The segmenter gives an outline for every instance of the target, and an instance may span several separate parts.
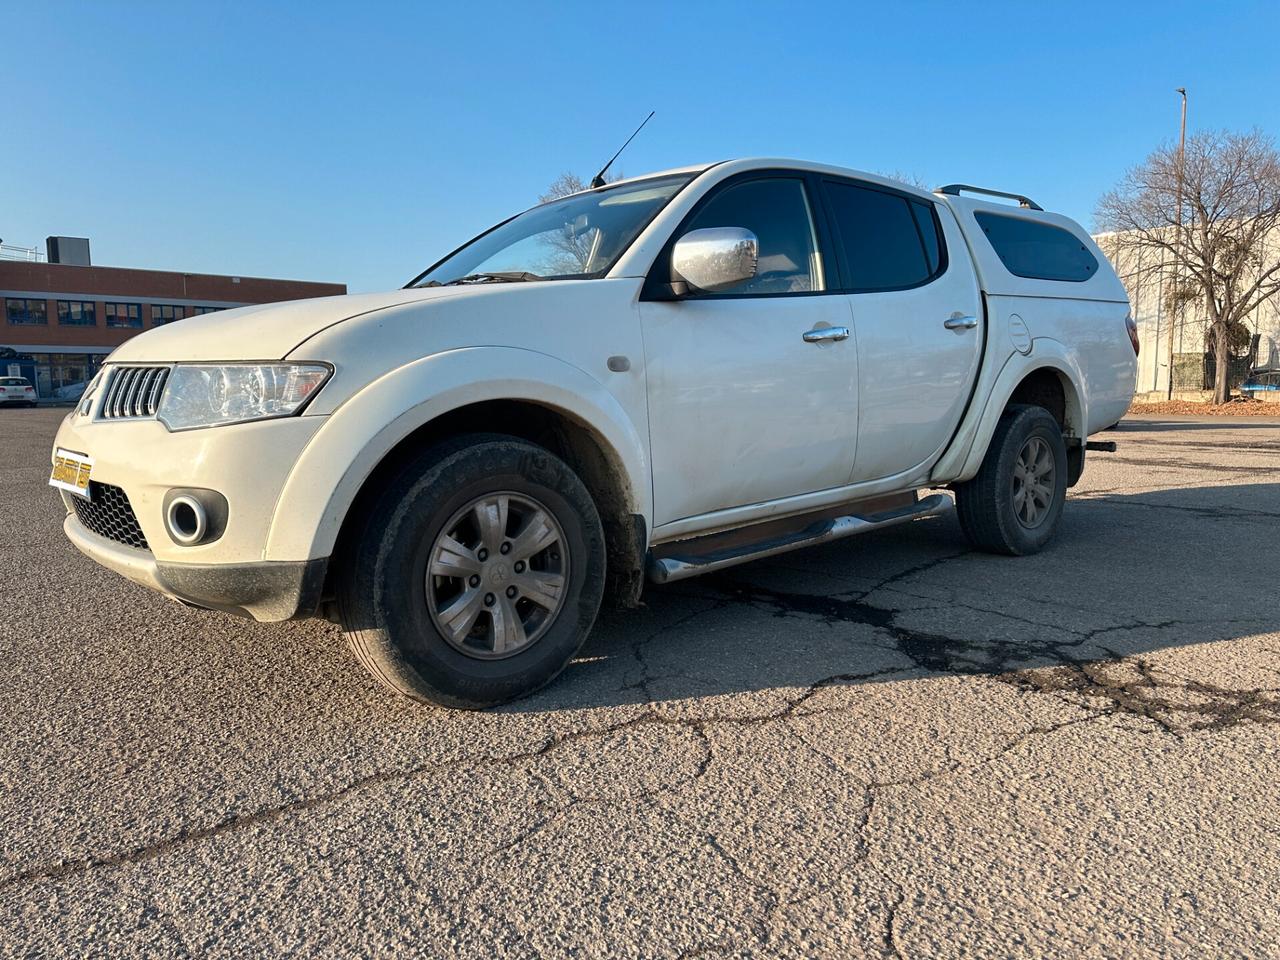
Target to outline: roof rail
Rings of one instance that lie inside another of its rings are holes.
[[[967,192],[1010,199],[1018,201],[1021,207],[1043,212],[1042,207],[1024,195],[983,188],[965,184],[950,184],[934,189],[935,193],[958,196],[962,191]]]

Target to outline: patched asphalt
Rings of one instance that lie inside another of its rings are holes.
[[[44,485],[59,410],[0,411],[0,654],[0,954],[21,956],[240,955],[947,957],[1275,957],[1280,920],[1280,421],[1126,421],[1114,432],[1118,454],[1092,454],[1051,550],[1016,560],[970,552],[952,515],[648,591],[643,610],[606,616],[563,678],[532,699],[482,714],[430,710],[390,696],[363,674],[336,627],[315,621],[268,626],[182,607],[94,566],[62,538],[60,498]]]

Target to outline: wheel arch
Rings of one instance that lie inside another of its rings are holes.
[[[363,506],[378,488],[378,483],[416,453],[451,436],[469,432],[500,433],[540,444],[566,461],[586,484],[604,521],[609,561],[610,594],[627,605],[638,600],[651,511],[647,456],[637,431],[614,397],[584,371],[543,354],[512,348],[469,348],[416,361],[377,380],[331,414],[300,457],[276,505],[267,551],[269,559],[294,554],[306,559],[341,555],[343,536],[349,536]],[[486,381],[474,381],[477,360],[482,363]],[[384,425],[370,437],[367,424]]]
[[[1073,484],[1083,466],[1083,445],[1088,423],[1087,396],[1083,388],[1084,379],[1077,363],[1060,342],[1037,337],[1031,355],[1012,354],[998,374],[981,411],[967,430],[971,441],[965,446],[954,445],[941,459],[933,474],[934,481],[953,483],[971,479],[978,472],[1000,418],[1010,404],[1029,404],[1044,407],[1055,417],[1063,431],[1071,461],[1069,465]]]

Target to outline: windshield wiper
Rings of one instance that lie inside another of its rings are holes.
[[[433,280],[421,286],[428,287],[468,284],[471,283],[540,281],[546,278],[537,274],[529,272],[490,272],[469,274],[443,283]]]

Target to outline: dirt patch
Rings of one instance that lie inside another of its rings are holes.
[[[1227,416],[1231,417],[1246,416],[1270,417],[1280,420],[1280,403],[1273,403],[1237,398],[1223,404],[1181,400],[1154,402],[1135,402],[1130,406],[1127,415],[1134,416]]]

